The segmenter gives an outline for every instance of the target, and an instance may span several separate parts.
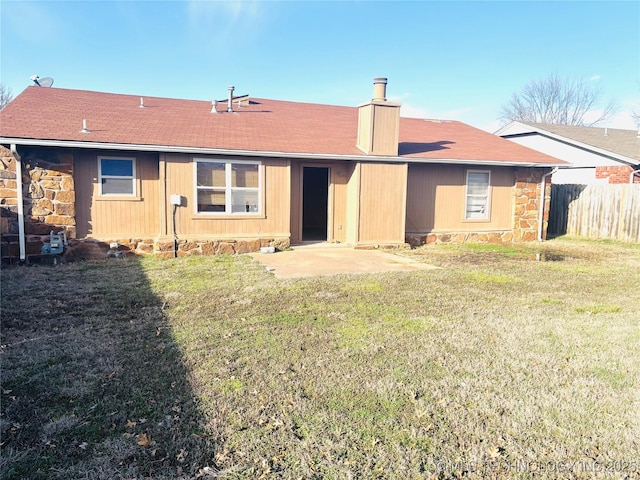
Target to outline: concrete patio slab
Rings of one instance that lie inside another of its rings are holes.
[[[247,254],[262,264],[278,278],[296,278],[323,275],[374,273],[400,271],[414,271],[434,269],[438,267],[422,263],[406,257],[378,250],[361,250],[342,245],[322,244],[314,244],[310,245],[296,246],[290,250],[268,254],[259,252]]]

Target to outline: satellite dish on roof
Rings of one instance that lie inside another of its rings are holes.
[[[35,83],[35,85],[42,87],[50,87],[52,86],[54,82],[53,78],[49,77],[40,78],[38,75],[33,75],[29,78]]]

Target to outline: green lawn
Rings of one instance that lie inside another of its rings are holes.
[[[558,239],[540,244],[504,247],[492,245],[430,245],[401,253],[444,268],[417,272],[279,280],[247,256],[192,257],[169,260],[131,258],[51,266],[14,267],[2,269],[0,475],[3,479],[226,478],[344,479],[353,478],[639,478],[640,465],[640,245]]]

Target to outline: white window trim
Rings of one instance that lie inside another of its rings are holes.
[[[137,193],[136,157],[103,156],[98,156],[98,176],[99,196],[118,197],[136,197]],[[108,193],[104,194],[102,190],[102,181],[103,177],[102,170],[102,160],[127,160],[132,162],[132,177],[126,176],[105,175],[104,178],[121,179],[131,179],[132,185],[132,193]]]
[[[481,170],[475,169],[466,171],[465,187],[464,210],[464,221],[485,221],[490,220],[491,202],[491,170]],[[467,209],[468,205],[468,199],[470,195],[468,191],[469,189],[469,174],[477,174],[479,173],[488,175],[486,199],[486,203],[485,207],[484,216],[475,218],[469,217],[469,213]]]
[[[200,216],[254,216],[262,214],[263,180],[262,169],[262,161],[202,158],[194,158],[193,180],[194,182],[194,214]],[[256,190],[256,187],[231,187],[232,179],[232,164],[256,165],[258,168],[258,185],[257,190],[258,206],[257,211],[247,212],[231,212],[232,202],[232,191],[251,190]],[[218,163],[225,164],[225,187],[214,187],[198,186],[198,180],[197,175],[198,163]],[[225,192],[225,212],[202,212],[198,211],[198,194],[199,190],[221,190],[224,188]]]

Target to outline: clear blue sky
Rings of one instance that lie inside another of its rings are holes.
[[[459,120],[493,132],[501,105],[527,82],[556,72],[563,76],[581,76],[603,89],[603,99],[616,98],[622,110],[610,127],[635,128],[629,114],[640,96],[640,1],[592,1],[552,2],[517,1],[473,2],[290,1],[286,2],[140,1],[1,1],[0,81],[16,95],[29,85],[32,74],[54,77],[54,87],[206,100],[226,98],[228,84],[236,85],[236,93],[255,97],[353,106],[371,99],[373,77],[388,76],[388,97],[403,104],[402,115]]]

